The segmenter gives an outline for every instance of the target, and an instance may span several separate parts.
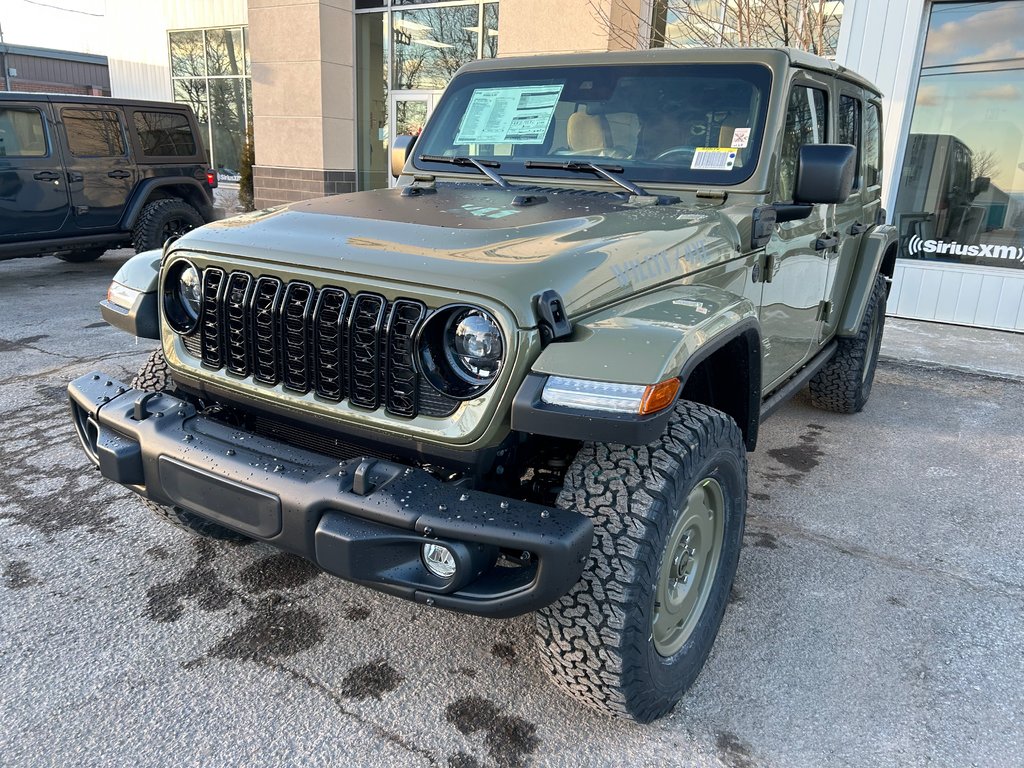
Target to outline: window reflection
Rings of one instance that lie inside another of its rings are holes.
[[[196,114],[211,152],[211,161],[224,181],[236,180],[247,128],[252,122],[250,64],[247,29],[242,27],[169,32],[169,44],[174,102],[189,104]]]
[[[392,36],[394,64],[393,85],[399,89],[426,89],[437,90],[445,88],[459,68],[466,63],[477,58],[479,33],[479,5],[471,5],[394,12],[392,18],[393,32]]]
[[[1002,33],[1010,25],[1024,26],[1024,7],[1015,2],[935,4],[930,17],[922,71],[918,87],[895,208],[902,257],[1024,268],[1024,44]]]

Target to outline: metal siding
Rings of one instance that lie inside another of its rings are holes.
[[[994,267],[901,259],[897,261],[887,313],[897,317],[950,323],[1012,331],[1024,332],[1024,270]]]

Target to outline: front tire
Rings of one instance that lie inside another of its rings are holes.
[[[815,407],[840,413],[851,414],[861,412],[870,396],[883,334],[886,306],[886,279],[879,274],[876,278],[857,336],[839,339],[837,351],[832,358],[808,383],[812,403]]]
[[[149,250],[162,249],[168,239],[179,236],[205,223],[201,214],[190,204],[180,199],[168,198],[150,202],[142,210],[133,228],[132,235],[132,243],[137,253]]]
[[[241,542],[249,540],[244,535],[176,506],[165,506],[140,496],[141,503],[154,514],[158,519],[175,527],[205,538],[227,541]],[[165,391],[174,387],[162,349],[157,349],[140,369],[130,384],[133,388],[149,391]]]
[[[591,442],[582,448],[569,469],[556,505],[582,513],[594,521],[595,537],[587,569],[570,592],[537,614],[537,637],[555,684],[588,706],[614,716],[649,722],[668,713],[694,682],[710,652],[722,620],[738,562],[746,513],[746,450],[736,423],[724,413],[698,403],[678,403],[665,432],[658,440],[641,448]]]

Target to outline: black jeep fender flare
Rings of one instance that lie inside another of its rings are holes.
[[[892,225],[881,225],[873,228],[870,233],[863,237],[838,325],[837,337],[852,337],[858,334],[866,308],[875,284],[875,277],[880,273],[890,280],[892,276],[892,263],[898,243],[898,235],[896,227]]]
[[[213,221],[212,205],[206,190],[200,182],[193,178],[185,176],[174,176],[144,179],[136,188],[120,222],[120,230],[131,231],[145,206],[153,200],[153,193],[163,188],[172,187],[184,188],[185,194],[176,193],[172,196],[182,199],[194,207],[207,222]]]

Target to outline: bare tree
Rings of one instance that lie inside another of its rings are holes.
[[[999,160],[995,152],[991,150],[986,150],[973,153],[971,165],[972,165],[972,178],[977,179],[982,177],[991,179],[999,174],[999,169],[998,164]]]
[[[610,9],[591,3],[592,12],[608,29],[612,38],[627,45],[636,38],[636,29],[650,28],[650,47],[755,47],[790,46],[824,56],[835,55],[844,2],[840,0],[652,0],[652,18],[641,19],[623,3]]]

